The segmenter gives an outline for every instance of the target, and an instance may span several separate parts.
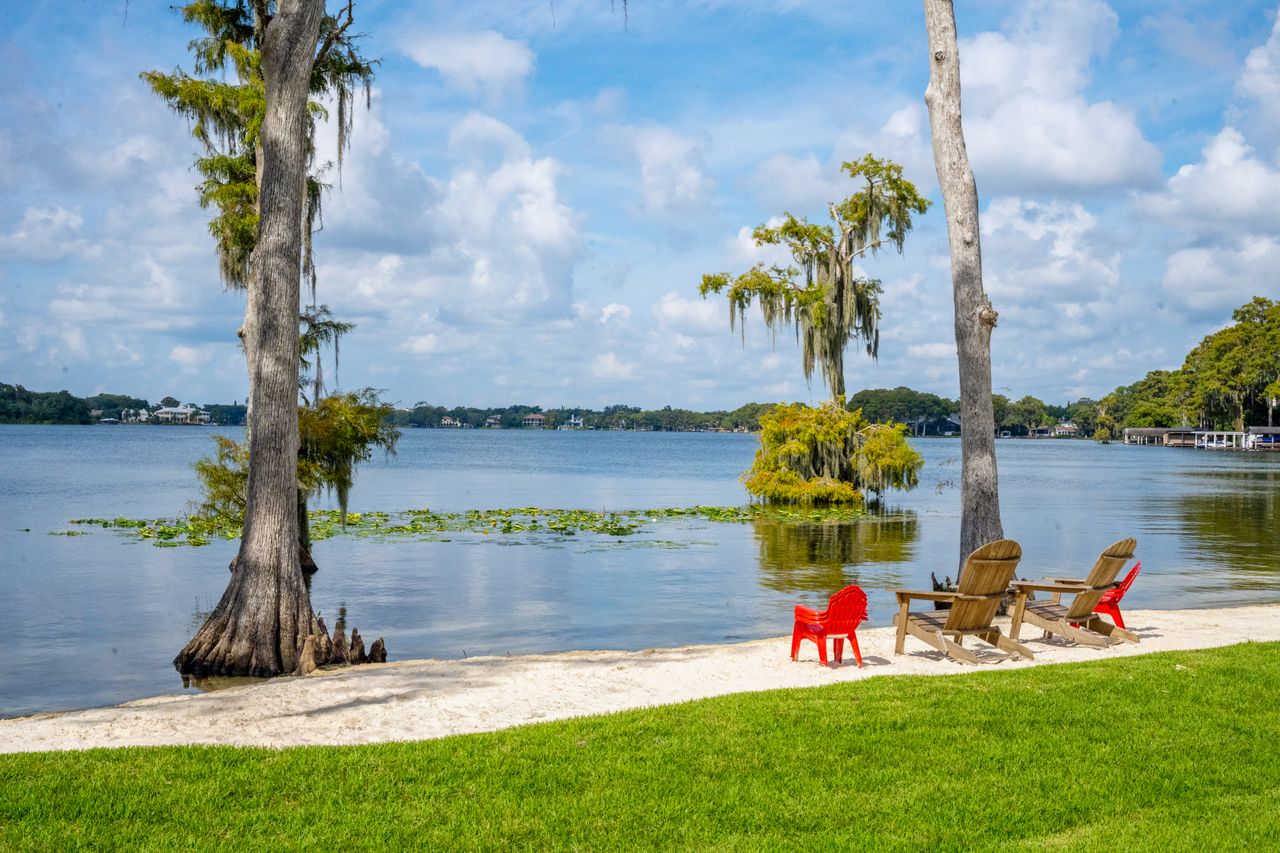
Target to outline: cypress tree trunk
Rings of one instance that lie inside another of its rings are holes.
[[[952,0],[925,0],[924,7],[931,61],[930,79],[925,95],[930,121],[935,165],[943,197],[950,248],[959,372],[962,445],[960,568],[967,554],[985,543],[1003,538],[998,493],[991,372],[990,337],[998,316],[984,293],[982,281],[978,196],[965,145],[961,117],[960,60]]]
[[[182,674],[271,676],[293,671],[312,624],[312,612],[299,563],[298,495],[297,490],[298,418],[297,414],[299,289],[307,156],[306,113],[311,72],[325,0],[280,0],[275,15],[267,25],[262,51],[266,109],[262,131],[262,180],[259,198],[260,220],[256,246],[252,258],[245,332],[251,382],[250,460],[246,516],[237,567],[215,611],[174,661]]]

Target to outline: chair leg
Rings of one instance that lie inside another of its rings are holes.
[[[803,633],[801,625],[797,623],[794,628],[791,649],[791,659],[793,662],[797,660],[799,650],[803,637]]]
[[[943,650],[944,654],[959,661],[977,665],[980,662],[977,656],[968,650],[963,648],[961,644],[962,637],[957,634],[957,641],[953,641],[945,636],[944,632],[938,631],[937,635],[941,649]]]
[[[904,653],[905,641],[907,635],[908,625],[908,615],[909,601],[903,601],[900,606],[900,610],[894,620],[894,622],[898,628],[896,637],[895,654],[900,655]]]
[[[826,635],[814,638],[818,648],[820,661],[823,666],[829,666],[826,644]]]
[[[844,638],[833,638],[832,642],[833,648],[833,655],[835,663],[838,664],[842,663],[843,656],[844,642]]]
[[[849,640],[852,647],[857,664],[859,668],[863,668],[863,663],[857,636],[855,632],[851,632],[849,636]]]
[[[1011,620],[1011,625],[1009,637],[1015,642],[1019,641],[1021,627],[1024,617],[1027,595],[1026,590],[1018,589],[1015,600],[1015,605]]]
[[[1112,625],[1095,615],[1084,627],[1090,631],[1103,635],[1108,638],[1136,643],[1141,642],[1136,635],[1117,625]]]
[[[1095,608],[1095,613],[1100,613],[1111,617],[1116,626],[1120,628],[1126,628],[1118,604],[1109,602],[1100,605]]]

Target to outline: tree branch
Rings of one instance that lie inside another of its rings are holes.
[[[355,0],[347,0],[345,8],[337,14],[339,18],[345,15],[345,21],[326,37],[319,50],[313,63],[314,67],[322,64],[333,47],[343,36],[352,24],[354,20],[353,9]]]

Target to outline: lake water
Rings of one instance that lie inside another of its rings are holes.
[[[693,518],[655,524],[626,539],[589,535],[449,533],[446,541],[381,541],[342,536],[316,543],[312,602],[331,624],[341,606],[367,641],[385,636],[391,659],[719,643],[789,634],[793,604],[822,605],[830,593],[851,582],[869,591],[872,625],[890,624],[895,586],[928,587],[930,573],[955,574],[959,524],[959,440],[917,440],[926,462],[916,491],[886,495],[883,516],[843,525],[723,524]],[[197,495],[191,463],[211,450],[210,428],[0,426],[0,716],[105,704],[185,689],[170,663],[224,590],[236,543],[218,541],[204,548],[160,548],[93,527],[85,536],[56,536],[73,517],[173,517]],[[1096,445],[1085,441],[998,441],[1002,511],[1006,534],[1024,545],[1021,577],[1086,570],[1101,549],[1121,537],[1136,536],[1144,571],[1125,601],[1133,607],[1187,608],[1280,601],[1280,455]],[[747,497],[737,479],[758,446],[754,436],[726,434],[405,430],[396,456],[363,466],[352,495],[352,509],[393,511],[427,507],[436,510],[530,506],[603,510],[743,504]]]

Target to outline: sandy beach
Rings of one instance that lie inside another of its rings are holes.
[[[1037,655],[1034,662],[1009,660],[968,667],[949,660],[909,637],[905,655],[893,655],[894,628],[870,628],[859,632],[865,667],[859,670],[848,653],[843,666],[821,667],[813,643],[804,643],[799,662],[789,661],[789,636],[742,643],[627,652],[597,651],[456,660],[405,661],[285,678],[208,693],[164,696],[82,711],[45,713],[0,721],[0,753],[109,747],[209,744],[279,747],[408,741],[495,730],[532,723],[682,702],[733,693],[815,686],[887,675],[949,675],[1226,645],[1249,641],[1280,641],[1280,604],[1211,610],[1135,611],[1126,614],[1127,625],[1141,637],[1141,644],[1119,644],[1102,651],[1039,638],[1039,631],[1024,627],[1023,638]]]

